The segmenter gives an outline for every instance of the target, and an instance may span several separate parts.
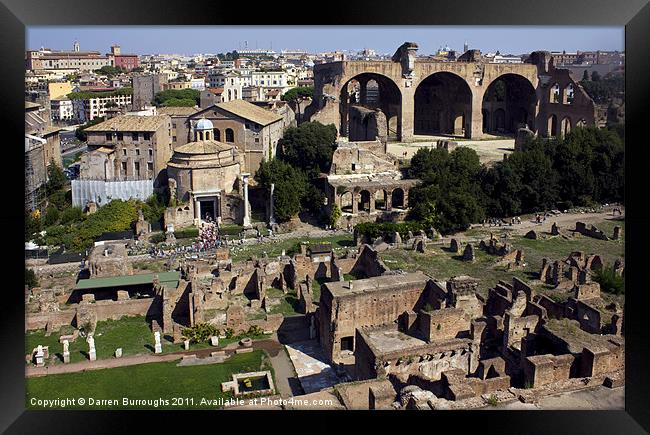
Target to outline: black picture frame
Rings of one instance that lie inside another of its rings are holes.
[[[87,432],[100,433],[140,430],[170,432],[177,424],[180,430],[194,430],[194,424],[203,423],[217,430],[227,421],[232,427],[228,430],[261,430],[256,426],[263,423],[265,430],[280,428],[283,432],[337,430],[364,433],[374,426],[381,430],[451,431],[466,430],[521,434],[543,433],[572,434],[633,434],[650,432],[650,377],[646,362],[650,356],[650,336],[647,318],[648,292],[644,269],[650,217],[643,204],[647,198],[646,176],[650,145],[643,135],[647,120],[650,61],[647,50],[650,39],[650,7],[647,0],[631,0],[624,3],[602,0],[547,0],[543,2],[528,2],[511,0],[426,2],[422,1],[380,3],[376,1],[275,3],[276,10],[265,8],[256,10],[252,3],[221,2],[204,0],[190,2],[142,0],[137,2],[124,0],[4,0],[0,6],[2,67],[3,71],[0,84],[3,106],[4,151],[9,153],[2,168],[3,203],[2,226],[6,283],[0,305],[1,386],[0,429],[9,433]],[[18,181],[23,170],[20,146],[23,124],[25,26],[37,25],[119,25],[443,25],[590,25],[625,26],[627,135],[626,181],[626,275],[627,285],[625,322],[626,336],[626,372],[625,411],[456,411],[428,413],[352,412],[268,412],[261,416],[236,412],[222,413],[184,411],[174,414],[163,414],[159,412],[25,411],[24,348],[24,310],[23,285],[16,271],[23,270],[19,254],[23,242],[19,229],[23,225],[22,194]],[[144,419],[145,427],[139,429],[134,420]]]

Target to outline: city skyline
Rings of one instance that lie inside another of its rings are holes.
[[[521,54],[537,50],[565,51],[624,51],[624,28],[610,27],[527,26],[523,27],[503,26],[258,26],[33,26],[26,29],[27,49],[49,48],[55,50],[71,50],[74,40],[79,41],[82,50],[107,52],[112,44],[121,45],[123,51],[141,54],[180,54],[187,55],[224,52],[245,49],[298,49],[313,53],[331,51],[356,51],[364,49],[372,49],[379,53],[391,53],[404,41],[418,42],[420,54],[432,54],[444,45],[456,50],[462,50],[464,44],[482,51]]]

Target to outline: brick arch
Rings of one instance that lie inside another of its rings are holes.
[[[402,93],[398,84],[390,76],[371,71],[361,71],[340,80],[341,85],[337,88],[339,100],[339,117],[340,121],[339,132],[342,136],[347,136],[350,129],[350,106],[360,106],[368,109],[379,110],[385,115],[386,121],[385,127],[389,134],[393,133],[396,137],[401,127]],[[378,86],[378,93],[377,102],[367,99],[368,83],[375,81]],[[358,90],[350,89],[354,82],[358,83]]]
[[[472,111],[473,92],[466,79],[452,71],[435,71],[421,78],[415,89],[413,99],[414,106],[413,117],[415,134],[446,134],[469,137],[471,130],[469,123]]]
[[[516,133],[517,129],[523,125],[535,131],[535,118],[538,101],[534,83],[527,76],[513,72],[505,72],[498,75],[485,85],[485,89],[482,100],[482,113],[484,114],[483,131],[494,133]]]

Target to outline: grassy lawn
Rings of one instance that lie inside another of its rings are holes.
[[[275,299],[280,299],[280,304],[272,307],[269,314],[282,314],[285,316],[291,316],[301,314],[299,311],[299,301],[295,292],[290,292],[285,295],[280,295],[280,297]]]
[[[482,294],[487,294],[487,290],[493,286],[500,280],[510,282],[513,275],[527,281],[536,280],[542,264],[542,258],[547,257],[552,261],[566,258],[573,251],[583,251],[588,254],[599,254],[606,265],[612,265],[615,259],[624,255],[624,241],[605,241],[583,236],[568,240],[558,237],[534,240],[527,239],[520,236],[512,236],[509,241],[515,249],[523,249],[526,267],[510,272],[496,265],[500,257],[490,255],[478,249],[478,243],[474,244],[476,260],[472,263],[462,261],[439,245],[428,247],[426,253],[402,250],[389,250],[379,254],[390,269],[402,269],[408,271],[422,271],[440,280],[445,280],[453,276],[466,275],[481,279],[480,290]],[[605,221],[595,225],[610,235],[615,225],[619,225],[624,228],[624,222]],[[623,297],[610,295],[603,293],[603,298],[608,301],[613,300],[622,303]],[[551,290],[540,284],[536,286],[538,291],[545,293]]]
[[[253,256],[261,257],[266,253],[270,257],[279,257],[284,249],[287,255],[300,252],[299,245],[302,242],[319,243],[331,243],[335,250],[342,249],[353,246],[353,239],[352,235],[343,235],[323,238],[294,238],[251,245],[239,246],[231,248],[231,257],[234,262],[244,261]]]
[[[97,359],[113,358],[115,350],[121,347],[123,351],[123,356],[153,353],[154,337],[144,316],[136,316],[132,317],[124,317],[119,320],[98,321],[94,336]],[[58,341],[60,335],[71,333],[73,327],[66,327],[54,332],[47,338],[43,330],[26,333],[26,354],[31,353],[32,349],[38,345],[50,346],[50,359],[47,364],[62,364],[62,345]],[[88,343],[80,335],[75,341],[69,344],[71,362],[78,362],[87,360]],[[180,345],[175,345],[162,338],[163,353],[176,351],[181,349]]]
[[[221,383],[231,380],[231,374],[271,369],[268,359],[263,350],[256,350],[250,353],[236,354],[223,363],[197,366],[176,367],[177,361],[141,365],[32,378],[26,379],[26,408],[31,409],[51,409],[30,405],[31,399],[86,398],[86,406],[70,406],[69,409],[213,409],[219,407],[214,405],[201,405],[201,399],[215,400],[220,398],[227,399],[232,397],[231,392],[221,393]],[[139,400],[150,399],[159,399],[157,408],[153,403],[125,407],[122,403],[123,398]],[[88,398],[118,400],[118,405],[92,406],[88,404]],[[174,406],[173,398],[183,398],[182,406]]]

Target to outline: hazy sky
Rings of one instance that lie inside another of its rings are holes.
[[[57,50],[71,50],[74,40],[79,40],[82,50],[95,50],[106,54],[113,43],[121,45],[123,53],[149,54],[154,53],[176,53],[181,54],[214,53],[243,49],[246,41],[248,48],[303,49],[312,52],[343,50],[375,49],[379,53],[393,53],[397,47],[406,41],[413,41],[419,44],[421,54],[431,54],[444,44],[461,51],[466,40],[471,47],[486,52],[499,50],[503,53],[521,54],[537,50],[561,51],[592,50],[624,50],[624,27],[551,26],[313,26],[69,26],[34,26],[27,29],[27,49],[45,47]]]

